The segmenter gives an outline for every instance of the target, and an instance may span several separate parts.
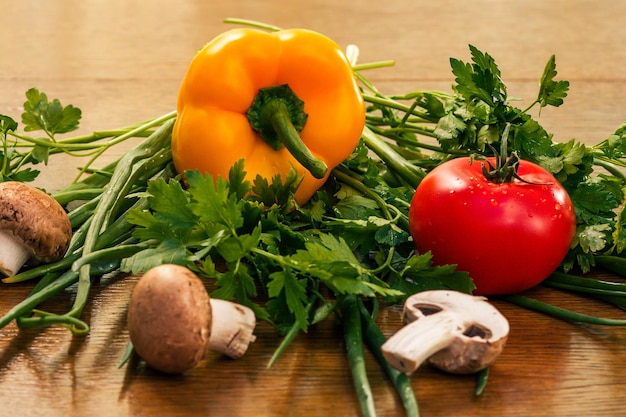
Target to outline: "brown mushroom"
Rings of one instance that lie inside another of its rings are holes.
[[[34,264],[54,262],[62,258],[69,247],[72,234],[72,228],[67,214],[61,205],[51,196],[40,190],[21,182],[11,181],[0,183],[0,272],[9,277],[15,275],[26,262]]]
[[[182,373],[196,366],[205,356],[209,348],[233,358],[238,358],[246,352],[249,344],[255,340],[253,333],[256,323],[255,315],[249,308],[224,300],[211,299],[200,278],[187,268],[178,265],[166,264],[151,269],[143,275],[136,285],[131,295],[127,317],[130,340],[137,354],[151,367],[166,373]]]
[[[406,299],[403,312],[405,326],[389,338],[382,346],[383,355],[391,366],[410,375],[426,360],[432,365],[447,372],[464,374],[477,372],[491,365],[501,353],[508,337],[509,327],[507,319],[483,297],[476,296],[454,291],[436,290],[417,293]]]

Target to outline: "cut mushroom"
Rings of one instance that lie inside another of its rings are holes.
[[[233,358],[239,358],[247,351],[248,347],[256,338],[253,334],[256,324],[256,318],[252,310],[247,307],[224,300],[211,299],[199,277],[183,266],[167,264],[150,269],[138,282],[131,295],[128,312],[128,324],[129,336],[135,350],[146,363],[153,368],[166,373],[182,373],[196,366],[205,356],[209,348]]]
[[[33,264],[54,262],[62,258],[69,247],[72,234],[72,228],[67,214],[61,205],[53,198],[44,192],[21,182],[11,181],[0,183],[0,272],[8,277],[15,275],[27,262]]]
[[[391,366],[410,375],[426,360],[432,365],[446,372],[464,374],[477,372],[491,365],[501,353],[508,337],[509,329],[508,321],[494,306],[487,302],[485,298],[454,291],[436,290],[417,293],[406,299],[403,312],[405,326],[387,340],[382,347],[383,355]]]

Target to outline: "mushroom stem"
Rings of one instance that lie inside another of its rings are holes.
[[[8,277],[15,275],[33,254],[23,243],[14,237],[11,233],[0,231],[0,272]]]
[[[451,312],[439,312],[439,313],[423,317],[404,326],[383,344],[382,351],[385,358],[390,365],[404,373],[411,374],[424,362],[433,355],[451,344],[460,335],[463,330],[459,323],[464,322],[458,314]]]
[[[241,357],[247,351],[249,344],[253,342],[257,338],[253,334],[256,324],[256,318],[254,312],[249,308],[245,306],[224,300],[211,298],[210,301],[213,317],[209,342],[209,349],[222,353],[234,359]]]
[[[493,363],[501,352],[508,337],[509,325],[505,317],[484,298],[456,291],[442,290],[417,292],[406,299],[403,311],[404,322],[408,324],[387,340],[381,347],[383,354],[391,366],[406,373],[412,373],[427,359],[430,364],[446,372],[466,374],[480,371]]]

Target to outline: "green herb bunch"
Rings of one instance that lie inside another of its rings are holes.
[[[578,221],[576,240],[558,272],[545,281],[546,285],[592,294],[626,309],[626,286],[568,274],[574,270],[586,273],[596,264],[626,275],[624,194],[625,186],[626,124],[595,146],[586,146],[573,139],[558,143],[530,114],[531,109],[562,105],[570,83],[556,80],[555,56],[549,58],[541,77],[537,97],[524,110],[513,106],[494,58],[470,45],[471,63],[450,59],[455,82],[451,92],[420,91],[394,96],[382,94],[362,73],[374,64],[354,66],[368,107],[362,141],[352,155],[333,171],[326,185],[301,207],[294,202],[293,193],[300,180],[294,171],[283,178],[245,180],[245,160],[231,167],[229,178],[216,178],[196,172],[174,173],[169,145],[175,112],[132,126],[69,139],[56,137],[77,129],[81,110],[52,101],[36,89],[28,90],[22,121],[25,132],[44,132],[45,138],[17,133],[18,124],[8,116],[0,115],[0,138],[3,144],[1,180],[31,181],[39,174],[29,166],[48,162],[49,155],[60,152],[90,157],[74,183],[54,195],[61,204],[81,203],[68,212],[75,232],[70,251],[62,261],[25,270],[4,282],[40,279],[28,297],[0,318],[0,328],[15,319],[20,327],[63,324],[79,335],[90,329],[80,318],[94,278],[114,271],[137,275],[161,263],[184,264],[206,280],[214,297],[235,300],[252,308],[259,319],[271,322],[284,337],[270,364],[286,349],[293,337],[334,313],[342,319],[349,347],[366,338],[376,356],[384,339],[373,319],[378,302],[400,303],[408,294],[430,289],[473,290],[472,278],[452,265],[434,266],[429,253],[416,254],[408,228],[408,210],[414,190],[429,171],[451,158],[478,154],[488,156],[501,145],[502,133],[509,126],[508,151],[546,167],[566,188],[573,201]],[[519,296],[505,299],[564,319],[622,326],[626,321],[587,317]],[[146,137],[142,143],[114,163],[96,170],[89,168],[104,151],[130,137]],[[37,309],[42,302],[76,283],[77,297],[68,314],[52,314]],[[371,407],[361,351],[349,355],[364,410]],[[412,415],[417,410],[406,379],[386,368]]]

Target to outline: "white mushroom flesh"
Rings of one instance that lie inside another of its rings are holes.
[[[484,298],[453,291],[438,290],[417,293],[407,299],[403,311],[405,326],[387,340],[382,348],[385,357],[392,367],[408,374],[412,373],[424,362],[428,360],[432,365],[448,372],[457,373],[471,373],[476,372],[492,364],[501,352],[507,339],[509,331],[508,321],[499,311]]]
[[[11,233],[0,231],[0,252],[0,272],[9,277],[15,275],[28,260],[33,256],[33,252],[18,239],[15,238]]]
[[[256,318],[254,312],[249,308],[245,306],[224,300],[212,298],[210,301],[213,313],[213,320],[211,328],[211,336],[209,340],[209,349],[220,352],[230,357],[235,359],[244,355],[247,350],[250,343],[254,342],[257,337],[253,335],[256,325]]]

